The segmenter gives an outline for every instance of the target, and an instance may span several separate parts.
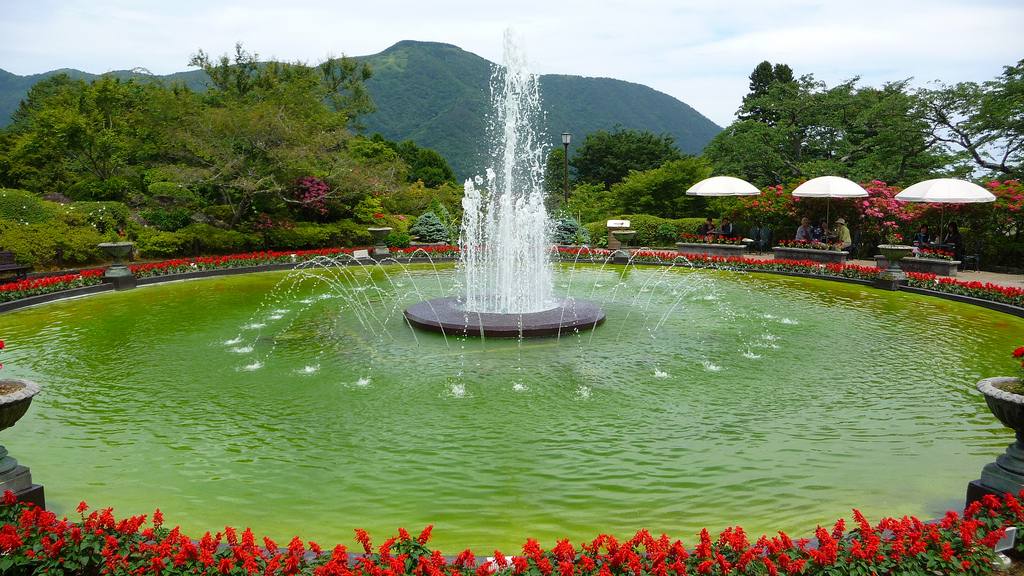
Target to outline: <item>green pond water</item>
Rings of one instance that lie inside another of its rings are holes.
[[[3,376],[36,380],[44,386],[25,418],[0,439],[46,489],[48,508],[71,516],[80,500],[123,516],[161,509],[169,522],[195,537],[231,525],[284,541],[295,535],[327,545],[352,544],[353,528],[365,528],[379,543],[403,527],[411,531],[435,524],[433,544],[445,551],[517,552],[528,536],[551,546],[558,537],[581,541],[606,532],[626,539],[641,527],[692,543],[703,526],[714,532],[736,524],[757,535],[782,530],[801,536],[858,508],[870,517],[912,515],[927,519],[962,505],[966,486],[1013,438],[990,414],[973,384],[983,377],[1010,374],[1024,320],[945,300],[809,279],[657,267],[565,267],[556,272],[556,292],[602,302],[609,321],[595,331],[561,338],[524,341],[468,340],[410,332],[400,312],[416,300],[458,292],[458,276],[451,266],[381,269],[334,269],[294,273],[266,273],[171,283],[65,301],[0,315],[0,338],[6,341]]]

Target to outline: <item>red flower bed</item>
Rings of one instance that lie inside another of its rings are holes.
[[[27,297],[70,289],[100,283],[100,277],[103,273],[104,269],[93,269],[78,273],[27,279],[0,285],[0,302],[15,300]]]
[[[935,274],[907,272],[908,285],[938,291],[956,294],[1003,303],[1019,307],[1024,307],[1024,289],[974,281],[962,281],[947,277],[940,277]]]
[[[0,512],[0,572],[6,574],[109,575],[278,575],[309,574],[319,576],[487,576],[498,571],[509,576],[619,576],[753,575],[804,574],[811,575],[990,574],[995,555],[992,549],[1010,526],[1024,527],[1024,509],[1013,495],[987,496],[960,515],[949,511],[940,522],[924,523],[912,517],[884,518],[875,526],[854,509],[854,527],[848,531],[842,518],[829,530],[817,527],[814,546],[809,539],[792,539],[784,533],[751,541],[741,527],[729,528],[715,538],[703,529],[693,550],[679,541],[642,530],[625,542],[604,534],[576,546],[562,539],[551,550],[544,550],[535,539],[527,539],[520,555],[510,557],[494,550],[493,559],[479,564],[468,549],[452,559],[426,547],[433,527],[426,527],[415,540],[405,529],[375,548],[366,531],[354,530],[363,554],[351,557],[343,544],[326,553],[318,544],[295,538],[283,549],[266,537],[259,544],[249,528],[240,534],[232,528],[194,541],[177,528],[166,529],[159,509],[153,514],[152,527],[145,527],[147,516],[116,520],[110,509],[89,512],[84,502],[77,508],[82,520],[58,519],[54,513],[20,503],[7,491]]]
[[[733,257],[708,256],[701,254],[680,254],[670,251],[633,251],[633,262],[687,262],[692,265],[704,267],[724,267],[737,270],[758,270],[796,272],[824,276],[836,276],[872,280],[878,278],[879,268],[851,264],[819,263],[808,260],[762,260]],[[203,270],[308,261],[321,256],[334,256],[353,253],[354,249],[325,248],[313,250],[283,251],[264,251],[245,254],[178,259],[162,262],[128,266],[137,277],[157,276]],[[949,292],[1024,307],[1024,289],[1000,286],[988,283],[958,281],[950,278],[939,278],[932,274],[908,273],[910,285],[935,290]],[[94,269],[75,274],[30,279],[0,285],[0,302],[99,283],[104,269]],[[455,257],[459,251],[459,247],[446,245],[390,249],[394,256],[414,257],[420,254],[433,257]],[[560,247],[556,249],[558,257],[567,259],[604,260],[614,252],[604,249]]]

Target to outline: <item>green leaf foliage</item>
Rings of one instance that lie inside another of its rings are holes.
[[[582,143],[570,157],[570,164],[578,181],[593,184],[600,184],[609,189],[626,178],[631,172],[652,170],[672,161],[682,159],[682,152],[675,146],[673,137],[667,134],[655,135],[650,132],[624,128],[617,124],[612,131],[599,130],[593,133],[588,133]]]
[[[392,233],[387,236],[384,241],[385,245],[390,248],[408,248],[411,242],[410,235],[404,232],[402,233]]]
[[[879,88],[857,86],[857,78],[830,88],[809,74],[794,80],[788,67],[762,62],[751,75],[751,92],[745,97],[736,121],[714,138],[704,151],[716,174],[738,176],[762,187],[805,180],[824,175],[836,175],[862,182],[878,180],[905,185],[929,178],[949,165],[954,159],[929,132],[929,123],[905,81],[889,83]]]
[[[142,216],[159,230],[169,232],[173,232],[189,225],[193,222],[189,211],[180,209],[168,211],[157,209],[143,212]]]
[[[0,219],[18,222],[24,224],[35,224],[47,221],[53,218],[55,213],[55,207],[51,203],[42,201],[39,196],[27,191],[11,189],[0,189]]]
[[[666,218],[678,218],[698,215],[704,208],[704,199],[685,195],[686,190],[698,182],[710,176],[710,169],[703,159],[687,158],[668,162],[655,169],[644,171],[632,171],[623,181],[612,186],[611,191],[620,209],[649,214]]]
[[[674,247],[677,240],[673,239],[669,241],[660,238],[659,231],[668,226],[676,230],[678,234],[692,234],[696,233],[698,226],[704,222],[704,218],[693,218],[667,219],[644,214],[618,214],[609,219],[630,221],[630,228],[636,231],[637,235],[631,243],[632,246],[649,247]],[[584,226],[587,230],[592,240],[597,246],[597,240],[601,238],[607,239],[608,229],[606,221],[590,222]]]

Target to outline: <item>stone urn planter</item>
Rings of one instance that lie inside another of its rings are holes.
[[[41,385],[29,380],[14,378],[0,378],[0,431],[11,427],[26,413],[32,401],[33,397],[41,391]],[[8,455],[8,450],[0,445],[0,488],[7,483],[8,477],[18,466],[17,460]],[[17,493],[13,486],[5,489]]]
[[[612,230],[612,233],[617,240],[621,243],[621,248],[615,251],[613,255],[613,264],[628,264],[631,257],[631,251],[629,251],[628,246],[631,240],[635,237],[636,233],[634,230],[626,230],[619,229],[615,230]]]
[[[1003,425],[1015,431],[1015,442],[1007,447],[1005,453],[996,458],[996,462],[988,464],[983,468],[980,483],[984,489],[1000,494],[1008,492],[1018,494],[1024,486],[1024,395],[1007,390],[1016,386],[1020,392],[1024,392],[1021,379],[1013,377],[996,377],[980,380],[975,387],[982,393],[991,412]]]
[[[116,242],[112,243],[102,243],[97,245],[113,258],[113,262],[104,273],[102,280],[105,283],[111,283],[116,290],[130,289],[136,287],[135,277],[123,260],[134,248],[134,244],[130,242]]]
[[[881,254],[888,260],[888,266],[881,273],[882,278],[895,281],[906,281],[906,275],[900,267],[900,260],[912,253],[913,249],[911,246],[901,245],[886,244],[877,246]]]
[[[374,237],[375,244],[370,254],[371,258],[378,259],[385,258],[390,256],[390,251],[383,240],[392,232],[392,227],[380,227],[378,228],[367,228],[368,232]]]

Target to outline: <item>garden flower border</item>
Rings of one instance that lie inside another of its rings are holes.
[[[180,280],[233,274],[292,269],[319,256],[351,255],[356,249],[326,249],[286,251],[265,251],[225,256],[200,257],[129,266],[141,285]],[[702,254],[680,254],[674,251],[638,250],[632,252],[631,263],[653,265],[681,265],[737,271],[780,274],[870,285],[879,278],[880,268],[851,264],[822,263],[811,260],[759,260],[736,257],[707,256]],[[110,284],[101,284],[102,268],[32,278],[0,285],[0,313],[66,298],[88,295],[113,289]],[[1024,289],[977,282],[964,281],[912,272],[908,274],[908,285],[900,289],[909,292],[939,297],[980,306],[1024,318]],[[428,260],[417,254],[427,254],[431,262],[451,262],[458,258],[458,246],[429,246],[391,250],[397,263],[412,263]],[[561,263],[609,264],[614,251],[594,248],[558,247],[552,249]],[[366,265],[372,262],[353,259],[347,265]]]
[[[375,549],[367,532],[355,528],[355,539],[364,550],[354,554],[340,543],[327,553],[316,543],[293,538],[284,551],[268,537],[257,547],[255,535],[248,528],[240,534],[232,528],[194,540],[175,529],[166,529],[159,508],[152,514],[152,527],[144,528],[146,515],[117,521],[109,508],[85,514],[90,508],[83,502],[77,508],[81,521],[58,519],[54,513],[21,503],[8,490],[0,504],[0,574],[90,575],[94,574],[163,576],[193,574],[356,576],[488,576],[498,574],[510,576],[576,576],[643,576],[730,575],[776,576],[780,573],[830,576],[965,574],[972,576],[991,574],[999,560],[994,550],[1009,528],[1024,529],[1024,508],[1016,496],[1007,493],[1001,498],[989,495],[967,507],[962,517],[951,510],[939,522],[925,523],[911,517],[885,518],[873,526],[858,510],[853,510],[855,527],[847,532],[844,519],[838,520],[830,531],[818,526],[814,539],[792,539],[781,531],[774,537],[762,536],[752,544],[741,527],[728,528],[714,541],[706,529],[701,531],[697,547],[688,550],[682,542],[663,535],[657,539],[644,529],[624,543],[604,533],[578,549],[565,538],[546,551],[533,539],[527,539],[521,554],[509,557],[497,551],[480,563],[469,549],[453,558],[427,547],[433,526],[426,527],[415,540],[404,528]]]

